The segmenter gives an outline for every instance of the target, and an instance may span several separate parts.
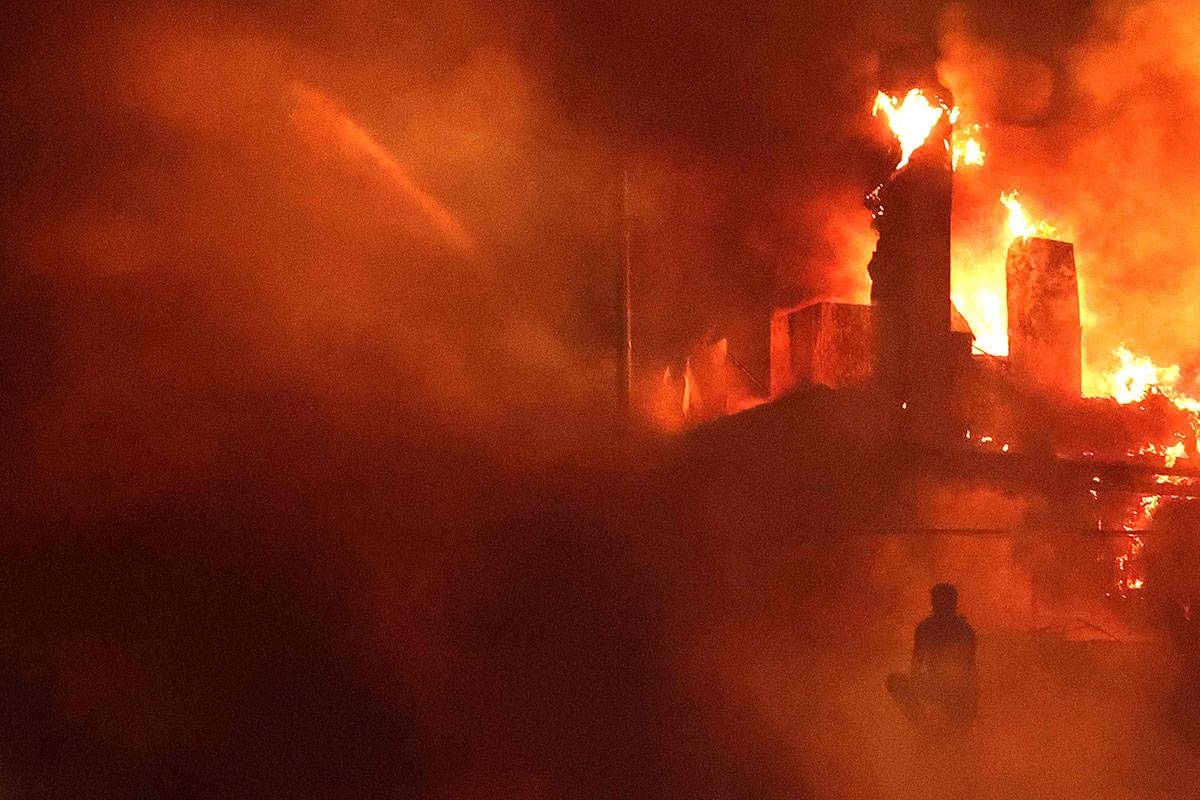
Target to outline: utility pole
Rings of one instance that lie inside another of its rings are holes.
[[[633,413],[632,393],[633,389],[632,303],[632,222],[630,208],[629,166],[625,165],[622,171],[622,259],[620,285],[623,324],[622,339],[622,360],[619,386],[622,411],[627,420],[631,420]]]

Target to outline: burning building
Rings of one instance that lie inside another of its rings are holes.
[[[1001,302],[1007,307],[1007,355],[979,348],[970,320],[952,303],[951,216],[955,170],[984,161],[976,126],[958,125],[958,109],[937,87],[877,96],[875,110],[894,132],[898,150],[894,169],[865,198],[878,239],[868,270],[872,284],[870,304],[818,301],[776,311],[769,324],[770,379],[760,407],[724,420],[718,418],[756,403],[732,403],[728,348],[700,347],[688,360],[682,388],[685,423],[696,426],[696,447],[743,448],[752,440],[756,459],[773,461],[771,482],[783,487],[820,486],[826,491],[829,530],[905,530],[929,532],[1058,532],[1098,536],[1110,555],[1112,593],[1125,597],[1143,590],[1142,531],[1153,525],[1158,506],[1190,507],[1200,472],[1186,466],[1197,454],[1197,403],[1175,391],[1159,370],[1129,354],[1107,398],[1084,396],[1080,292],[1073,243],[1059,239],[1052,226],[1031,220],[1015,192],[1000,196],[1010,218]],[[987,498],[971,512],[929,501],[936,496]],[[695,410],[695,397],[719,397],[722,409]],[[1015,516],[1002,511],[1014,496],[1024,510]],[[782,448],[793,456],[779,460],[765,454]]]

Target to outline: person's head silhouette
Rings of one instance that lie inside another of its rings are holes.
[[[931,594],[932,607],[935,615],[942,616],[953,616],[956,612],[958,594],[957,590],[952,584],[943,582],[932,587]]]

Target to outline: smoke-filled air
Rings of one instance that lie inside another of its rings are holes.
[[[34,4],[10,14],[4,42],[0,272],[0,798],[550,799],[555,798],[1185,800],[1200,793],[1199,539],[1200,331],[1200,10],[1183,0],[918,3],[344,0],[249,5],[202,1]]]

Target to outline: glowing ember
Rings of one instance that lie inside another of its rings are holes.
[[[1162,495],[1151,495],[1142,497],[1137,508],[1123,526],[1126,531],[1142,530],[1149,525],[1162,502]],[[1137,544],[1137,552],[1141,550],[1143,545],[1140,539],[1135,536],[1130,536]]]
[[[1009,218],[1008,223],[1009,231],[1014,238],[1045,237],[1052,237],[1057,230],[1044,220],[1032,221],[1022,204],[1018,199],[1018,194],[1015,190],[1008,193],[1001,192],[1000,201],[1009,210]]]
[[[986,155],[978,138],[982,127],[978,124],[974,124],[955,129],[952,135],[951,142],[952,163],[954,170],[968,166],[984,166]]]
[[[907,165],[912,154],[926,142],[937,124],[948,111],[944,106],[930,101],[921,90],[913,88],[907,93],[902,101],[888,95],[881,91],[877,94],[873,109],[873,115],[877,116],[882,109],[891,129],[901,146],[902,158],[895,169],[900,170]]]
[[[1122,598],[1126,598],[1133,592],[1144,590],[1145,580],[1142,574],[1141,556],[1145,545],[1141,537],[1135,533],[1128,533],[1125,551],[1115,557],[1115,565],[1117,570],[1116,591]],[[1143,498],[1136,514],[1150,520],[1161,498]],[[1131,530],[1127,524],[1126,530]]]
[[[972,430],[966,430],[965,439],[972,441],[975,445],[981,449],[991,451],[998,451],[1002,453],[1009,453],[1011,448],[1008,443],[999,442],[991,435],[984,434],[973,438]]]

